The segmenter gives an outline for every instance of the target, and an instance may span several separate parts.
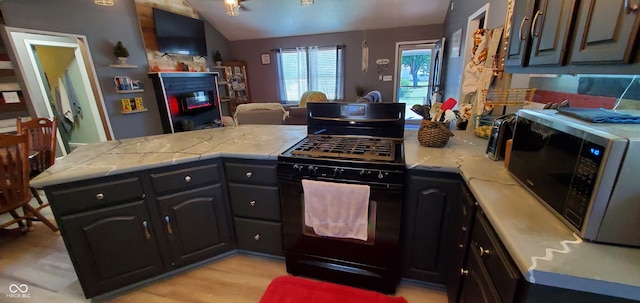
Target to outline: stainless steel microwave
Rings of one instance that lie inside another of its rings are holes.
[[[517,116],[512,148],[508,169],[513,176],[568,226],[583,238],[591,241],[640,247],[640,124],[608,124],[587,122],[561,114],[554,110],[519,110]]]

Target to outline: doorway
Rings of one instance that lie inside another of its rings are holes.
[[[113,136],[110,124],[106,115],[106,111],[97,78],[86,42],[86,37],[76,35],[38,31],[9,27],[5,27],[6,34],[17,63],[23,93],[27,96],[29,112],[32,117],[45,117],[51,119],[55,116],[58,121],[57,150],[56,157],[66,156],[75,146],[110,140]]]
[[[395,102],[406,103],[406,107],[405,118],[407,123],[419,123],[423,117],[415,113],[411,109],[412,106],[417,104],[422,105],[428,103],[430,96],[434,90],[433,83],[433,71],[434,64],[441,64],[441,60],[433,60],[439,56],[436,50],[437,43],[441,40],[431,40],[427,41],[421,41],[399,42],[396,45],[396,61],[394,99]],[[438,68],[437,73],[442,69]]]

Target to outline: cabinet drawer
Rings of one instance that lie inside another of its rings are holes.
[[[226,175],[228,182],[237,182],[268,185],[277,185],[277,166],[274,161],[273,165],[264,164],[264,165],[237,163],[225,163]]]
[[[161,173],[157,173],[151,174],[151,179],[155,192],[160,195],[204,186],[205,185],[216,183],[220,180],[218,165],[216,164],[212,164],[210,165],[193,167]]]
[[[139,178],[135,177],[120,180],[101,182],[79,187],[71,187],[65,184],[63,187],[54,189],[49,193],[52,204],[57,216],[63,216],[69,214],[87,210],[105,207],[111,205],[130,202],[138,200],[144,199],[144,193]]]
[[[233,183],[229,183],[228,186],[230,194],[232,208],[234,215],[238,216],[276,221],[281,221],[280,205],[278,187],[250,185]]]
[[[503,302],[514,302],[514,298],[520,276],[516,270],[512,260],[502,245],[483,212],[479,211],[475,220],[472,237],[472,241],[470,249],[475,251],[480,257],[481,261],[488,273],[494,286]]]
[[[280,223],[269,222],[249,219],[235,218],[236,238],[238,248],[240,249],[268,254],[282,256],[283,254],[282,227]]]

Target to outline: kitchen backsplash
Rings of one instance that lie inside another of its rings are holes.
[[[529,87],[537,88],[533,101],[545,104],[549,102],[558,103],[564,100],[569,100],[571,107],[603,108],[610,109],[615,107],[618,100],[621,99],[616,109],[640,109],[640,75],[531,75]]]

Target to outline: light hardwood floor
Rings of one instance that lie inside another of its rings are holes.
[[[30,302],[63,303],[86,302],[62,240],[61,236],[52,232],[43,224],[35,222],[33,231],[21,237],[0,236],[0,302]],[[284,261],[247,255],[235,255],[169,279],[161,281],[116,297],[107,302],[128,303],[150,302],[159,303],[198,302],[243,303],[258,302],[272,279],[287,274]],[[446,293],[440,289],[422,287],[402,282],[397,291],[396,296],[402,296],[410,303],[447,303]],[[10,284],[23,284],[28,286],[29,299],[6,298]],[[53,218],[49,207],[42,212],[46,217]],[[7,218],[0,215],[0,223]]]

